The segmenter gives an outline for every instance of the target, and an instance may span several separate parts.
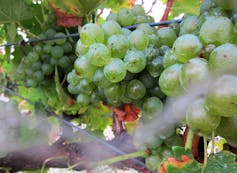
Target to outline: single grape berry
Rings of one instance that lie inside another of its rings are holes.
[[[146,89],[144,85],[140,80],[134,79],[130,81],[127,86],[126,91],[126,92],[129,98],[130,97],[132,99],[136,100],[140,99],[144,97],[146,93]]]
[[[127,72],[125,64],[121,59],[117,58],[113,58],[108,64],[104,66],[104,74],[105,76],[110,82],[115,83],[122,81],[125,77],[126,76],[126,72]]]

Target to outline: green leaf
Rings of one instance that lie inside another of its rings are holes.
[[[190,13],[198,15],[199,13],[201,2],[202,1],[196,0],[174,0],[174,1],[170,14],[169,18],[172,19],[175,17],[178,17],[180,14],[185,13]]]
[[[174,146],[172,147],[172,151],[173,153],[175,158],[180,159],[181,159],[181,156],[184,155],[188,156],[193,159],[193,156],[191,151],[184,148],[185,147],[178,146]]]
[[[236,173],[237,171],[237,164],[234,163],[236,158],[236,155],[228,151],[223,151],[216,154],[212,155],[209,156],[209,157],[205,171],[205,173]]]
[[[8,39],[6,39],[10,42],[13,42],[14,41],[17,34],[17,30],[16,23],[14,21],[10,22],[7,26],[7,31],[8,29],[7,35],[8,33]]]
[[[32,11],[25,5],[24,1],[20,0],[0,0],[0,24],[10,23],[14,21],[18,21],[26,19],[32,18]]]
[[[80,119],[80,123],[84,123],[87,124],[88,128],[92,131],[98,131],[103,132],[103,131],[107,126],[112,125],[112,111],[106,106],[101,102],[96,105],[90,105],[85,113],[84,112],[82,116]]]

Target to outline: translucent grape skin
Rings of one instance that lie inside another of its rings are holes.
[[[109,38],[107,44],[108,48],[110,48],[112,57],[120,58],[124,58],[125,55],[129,48],[129,42],[126,36],[120,34],[118,35],[114,35]]]
[[[124,58],[124,63],[128,71],[132,73],[138,73],[142,71],[146,66],[147,61],[145,56],[143,52],[138,50],[131,50],[127,52]]]
[[[104,74],[105,76],[110,82],[115,83],[122,81],[125,78],[127,71],[124,63],[121,59],[117,58],[113,58],[104,68]]]
[[[131,99],[138,100],[144,97],[146,93],[146,89],[144,85],[140,80],[134,79],[130,81],[127,86],[126,91],[126,92]]]
[[[109,61],[111,57],[111,53],[109,48],[103,44],[101,43],[96,43],[94,44],[89,47],[88,56],[90,60],[90,63],[95,66],[101,67],[107,64]]]
[[[140,30],[136,30],[134,31],[130,34],[128,38],[131,46],[131,48],[135,48],[135,49],[139,50],[143,51],[142,50],[146,49],[149,43],[149,38],[147,34]]]
[[[86,45],[89,46],[95,43],[103,43],[104,41],[104,32],[102,28],[98,25],[93,23],[89,23],[85,25],[79,30],[80,34],[80,39],[83,45],[84,44]]]

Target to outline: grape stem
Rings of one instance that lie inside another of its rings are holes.
[[[103,165],[110,165],[114,163],[122,161],[133,158],[138,157],[146,157],[147,155],[146,151],[137,151],[135,152],[126,154],[115,157],[100,161],[101,162],[95,162],[90,164],[90,167],[95,167]]]
[[[204,173],[205,171],[205,170],[207,163],[208,158],[207,149],[207,137],[205,136],[203,136],[204,144],[204,161],[202,169],[202,172],[200,173]]]
[[[214,154],[215,140],[215,132],[213,130],[212,134],[211,145],[211,154]]]
[[[110,165],[115,163],[118,162],[133,158],[138,157],[146,157],[148,155],[146,151],[137,151],[135,152],[126,154],[117,156],[112,158],[106,159],[98,162],[94,162],[90,163],[88,167],[91,168],[93,168],[104,165]],[[81,161],[77,163],[72,165],[69,168],[68,166],[68,170],[70,170],[82,164],[86,164],[85,163],[84,161]]]
[[[191,151],[192,147],[192,143],[194,135],[193,131],[189,128],[188,131],[187,137],[185,145],[185,149],[190,149]]]

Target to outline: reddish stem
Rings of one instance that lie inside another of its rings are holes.
[[[173,0],[168,0],[166,6],[166,8],[160,21],[164,21],[168,20],[168,16],[173,5]]]

